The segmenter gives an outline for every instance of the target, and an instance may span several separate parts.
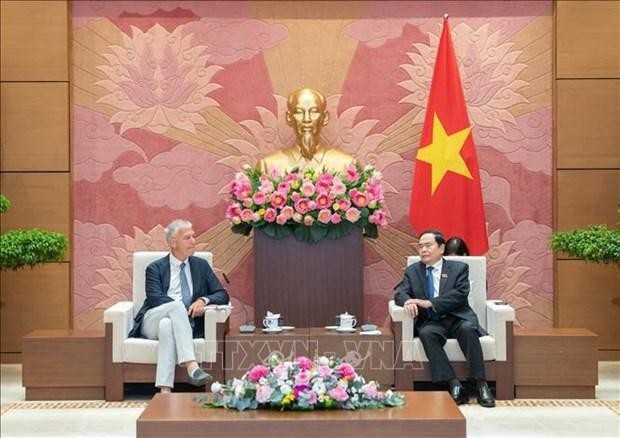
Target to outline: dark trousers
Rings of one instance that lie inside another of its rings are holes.
[[[457,377],[443,348],[448,338],[456,338],[461,349],[466,357],[468,365],[468,378],[474,380],[485,379],[485,375],[482,351],[477,324],[462,319],[449,315],[437,321],[426,320],[417,330],[430,364],[433,383],[447,382]]]

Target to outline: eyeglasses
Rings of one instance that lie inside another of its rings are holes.
[[[417,244],[417,248],[421,250],[422,249],[430,249],[432,248],[437,244],[433,243],[426,243],[424,244]]]

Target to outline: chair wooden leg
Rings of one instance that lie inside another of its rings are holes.
[[[124,398],[124,382],[123,363],[113,363],[112,346],[112,323],[105,323],[105,330],[104,375],[105,389],[104,393],[106,401],[122,401]]]

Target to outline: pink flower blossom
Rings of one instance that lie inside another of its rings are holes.
[[[345,216],[348,221],[352,223],[354,223],[358,221],[360,217],[360,212],[357,208],[353,207],[351,207],[346,211]]]
[[[254,218],[254,214],[252,211],[252,210],[246,208],[242,210],[240,216],[242,221],[247,223],[248,222],[252,221]]]
[[[286,203],[286,199],[281,193],[277,192],[272,195],[271,200],[271,205],[275,208],[281,208]]]
[[[321,377],[326,377],[332,375],[333,370],[327,365],[320,365],[318,368],[318,372]]]
[[[337,368],[337,372],[339,372],[342,377],[348,380],[350,380],[354,379],[357,375],[353,367],[349,364],[345,362],[342,362]]]
[[[298,364],[300,368],[300,369],[304,371],[309,370],[311,369],[313,364],[312,360],[305,356],[300,356],[296,358],[297,365]]]
[[[308,226],[312,226],[314,222],[314,218],[312,216],[308,215],[307,214],[304,218],[304,225]]]
[[[316,209],[317,206],[315,201],[311,200],[308,202],[308,206],[309,210],[313,210]]]
[[[317,219],[318,221],[324,224],[326,224],[330,223],[331,217],[331,213],[329,209],[322,209],[321,211],[320,209]]]
[[[330,192],[333,196],[337,196],[342,195],[346,193],[346,187],[339,177],[335,177],[333,181],[332,187]]]
[[[286,182],[279,183],[277,191],[284,196],[286,196],[288,193],[290,189],[290,184]]]
[[[325,193],[322,193],[317,196],[316,201],[315,201],[318,208],[321,209],[330,208],[333,202],[332,201],[329,196]]]
[[[266,194],[263,192],[259,191],[255,193],[252,198],[253,202],[257,205],[263,205],[266,201]]]
[[[297,192],[293,192],[291,195],[291,200],[292,198],[293,202],[297,202],[300,199],[302,199],[301,195]]]
[[[331,216],[331,223],[336,224],[340,223],[342,219],[342,218],[339,214],[335,213]]]
[[[286,182],[292,182],[298,179],[299,179],[299,173],[295,172],[293,173],[292,173],[285,175],[284,180]]]
[[[272,208],[267,208],[263,217],[266,222],[273,222],[276,220],[277,214],[276,210]]]
[[[336,203],[339,207],[340,209],[344,211],[348,210],[351,206],[351,202],[348,199],[344,198],[336,201]]]
[[[368,184],[367,187],[367,191],[371,194],[373,199],[375,199],[382,200],[384,197],[384,193],[383,188],[379,180],[373,179],[371,179]]]
[[[253,205],[253,202],[251,198],[246,198],[245,200],[244,198],[243,205],[244,207],[249,208]]]
[[[299,372],[295,378],[295,385],[300,386],[298,385],[302,385],[306,386],[309,385],[311,376],[310,372],[306,370]]]
[[[279,364],[275,366],[273,371],[274,373],[279,379],[287,376],[288,372],[288,367],[284,364]]]
[[[373,214],[369,216],[369,222],[377,225],[382,227],[383,228],[387,226],[387,219],[384,211],[382,210],[378,210],[373,213]]]
[[[376,398],[378,394],[376,383],[373,381],[370,382],[362,386],[362,390],[365,396],[369,398]]]
[[[351,183],[357,181],[360,177],[355,164],[350,164],[346,169],[345,180]]]
[[[288,218],[282,214],[279,214],[276,219],[277,224],[282,225],[286,224],[286,223],[288,220]]]
[[[257,389],[256,394],[256,398],[258,403],[268,403],[273,392],[273,388],[272,388],[268,385],[260,385]]]
[[[284,206],[281,210],[281,215],[285,216],[288,219],[292,218],[292,217],[294,213],[294,209],[290,206]]]
[[[316,189],[314,185],[311,181],[304,181],[304,182],[301,187],[301,192],[305,197],[309,197],[313,195],[315,193]]]
[[[264,175],[260,177],[260,184],[259,189],[264,192],[267,193],[272,193],[274,190],[274,186],[267,176]]]
[[[248,373],[248,380],[254,383],[257,383],[262,377],[266,377],[269,373],[269,368],[265,366],[261,365],[255,365]]]
[[[351,199],[353,203],[354,204],[359,207],[366,207],[370,199],[369,198],[368,194],[364,192],[360,192],[356,189],[352,189],[350,192]]]
[[[347,388],[340,384],[337,385],[337,386],[328,391],[329,396],[338,401],[342,402],[346,401],[349,397],[346,390],[346,389]]]
[[[309,204],[309,200],[305,198],[299,198],[295,203],[295,210],[299,213],[304,214],[310,210]]]
[[[227,207],[226,212],[226,217],[227,219],[231,219],[240,215],[241,213],[241,205],[237,202],[233,202]]]
[[[292,218],[293,218],[294,221],[298,223],[301,223],[303,219],[303,216],[299,213],[294,213]]]
[[[316,184],[316,188],[317,192],[322,193],[328,193],[330,190],[334,176],[328,173],[324,173],[319,176]]]

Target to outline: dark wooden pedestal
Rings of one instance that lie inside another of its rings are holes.
[[[137,437],[249,437],[253,438],[292,437],[300,438],[333,437],[353,438],[366,437],[403,437],[407,436],[456,438],[466,436],[466,420],[447,392],[405,392],[406,405],[402,407],[379,409],[364,409],[353,411],[338,410],[326,411],[286,412],[263,410],[239,412],[235,410],[201,408],[195,400],[195,395],[178,393],[166,394],[157,394],[137,420]]]
[[[260,326],[263,318],[268,310],[283,315],[286,324],[298,327],[319,327],[335,323],[336,315],[347,311],[361,319],[363,315],[363,260],[362,235],[361,228],[338,240],[324,240],[317,243],[304,243],[291,236],[283,239],[273,239],[259,231],[254,231],[254,252],[255,324]]]
[[[61,400],[104,399],[104,332],[94,331],[54,330],[36,330],[23,337],[22,341],[23,363],[23,373],[22,382],[26,390],[26,400]]]
[[[517,398],[595,398],[595,387],[598,383],[598,368],[597,335],[587,329],[575,328],[552,328],[538,329],[516,328],[514,337],[515,351],[515,389]]]

